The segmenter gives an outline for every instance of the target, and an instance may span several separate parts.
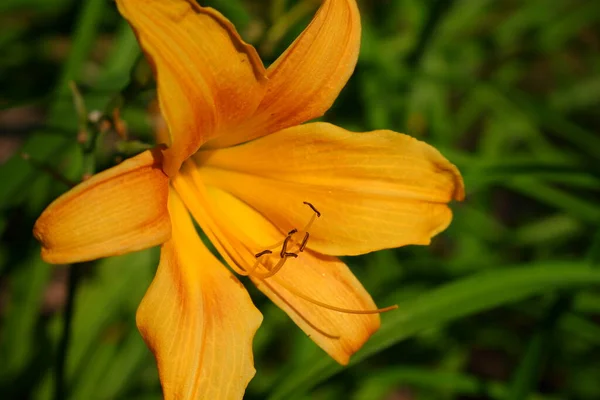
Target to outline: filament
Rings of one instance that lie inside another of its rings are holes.
[[[283,283],[284,282],[278,282],[282,287],[294,295],[320,307],[322,307],[334,311],[342,313],[353,314],[378,314],[386,312],[397,309],[399,305],[394,305],[378,309],[370,310],[356,310],[348,309],[330,305],[328,304],[312,298]]]
[[[285,263],[288,257],[282,257],[274,267],[270,269],[267,273],[263,274],[256,272],[250,276],[255,277],[262,280],[270,277],[274,275],[281,270],[281,269]],[[260,262],[258,259],[255,265],[259,263]],[[256,268],[255,267],[252,271],[254,272]]]
[[[293,243],[295,239],[287,239],[292,236],[296,233],[306,234],[303,240],[304,246],[300,246],[302,249],[298,251],[302,252],[306,246],[306,241],[308,240],[308,236],[306,236],[311,228],[316,218],[320,218],[321,214],[312,204],[307,202],[302,203],[309,206],[313,212],[313,214],[310,219],[308,223],[305,225],[303,229],[299,231],[296,229],[292,229],[285,238],[279,241],[272,245],[264,247],[265,250],[272,250],[283,246],[286,241],[290,241]]]
[[[267,287],[289,307],[293,311],[304,321],[313,329],[322,335],[330,339],[338,340],[342,337],[336,334],[336,335],[326,332],[318,327],[313,323],[305,316],[301,313],[280,293],[271,285],[265,281],[260,281]]]

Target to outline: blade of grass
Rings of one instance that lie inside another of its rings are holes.
[[[542,203],[555,207],[586,222],[596,224],[600,221],[600,207],[596,204],[574,195],[566,191],[551,186],[535,178],[525,177],[518,177],[504,183],[505,186],[527,196],[535,199]]]
[[[526,400],[537,385],[538,381],[542,374],[546,358],[548,357],[552,350],[553,346],[553,338],[557,326],[563,315],[572,308],[574,298],[572,294],[565,294],[558,297],[549,308],[544,317],[540,322],[538,326],[537,331],[530,340],[524,356],[513,377],[510,390],[505,398],[508,400]],[[594,258],[597,245],[596,240],[590,247],[588,259],[592,268],[594,265]]]
[[[3,318],[2,344],[1,351],[0,376],[6,379],[11,379],[26,366],[35,352],[37,339],[35,327],[38,320],[45,287],[51,271],[47,264],[40,259],[39,255],[35,254],[15,268],[14,274],[11,278],[11,302]]]
[[[475,377],[464,374],[407,366],[377,371],[366,379],[352,400],[370,400],[384,398],[391,389],[407,385],[411,387],[422,389],[428,393],[449,394],[467,396],[474,396],[489,399],[503,399],[508,391],[507,387],[500,382],[482,381]],[[531,399],[550,399],[551,397],[535,394]]]
[[[510,388],[505,398],[507,400],[526,400],[535,389],[537,383],[543,372],[545,361],[553,344],[553,337],[557,324],[564,312],[571,308],[572,296],[560,296],[549,308],[544,318],[540,323],[536,332],[529,341],[524,355],[514,374]]]

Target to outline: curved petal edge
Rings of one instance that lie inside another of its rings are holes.
[[[165,400],[187,400],[204,399],[219,400],[242,399],[246,386],[254,375],[252,344],[253,337],[262,320],[262,316],[252,303],[246,290],[241,284],[209,251],[202,243],[196,232],[189,216],[176,194],[172,193],[170,199],[170,210],[173,223],[173,237],[162,246],[160,263],[157,273],[138,310],[136,319],[138,327],[145,341],[156,357]]]
[[[162,157],[161,150],[157,148],[126,160],[116,166],[95,175],[75,187],[58,198],[47,207],[35,223],[33,234],[42,243],[42,258],[47,262],[55,264],[80,262],[140,250],[160,244],[168,240],[171,234],[171,225],[167,208],[168,188],[168,179],[162,170]]]

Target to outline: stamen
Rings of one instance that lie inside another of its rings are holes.
[[[372,310],[357,310],[347,309],[335,306],[330,305],[314,299],[281,282],[278,282],[280,285],[291,293],[311,303],[316,305],[333,311],[350,314],[378,314],[390,311],[398,308],[398,305],[394,305],[378,309]]]
[[[287,250],[287,246],[289,242],[292,238],[293,233],[292,234],[288,234],[288,236],[284,239],[282,247],[280,253],[280,257],[283,258],[285,257]],[[290,231],[292,232],[294,231]]]
[[[262,274],[262,273],[257,272],[250,276],[263,280],[271,277],[281,270],[287,260],[288,257],[283,257],[281,258],[280,258],[277,264],[266,273]]]
[[[305,249],[310,236],[308,230],[310,229],[316,218],[320,217],[320,213],[311,203],[303,202],[307,204],[314,212],[309,221],[302,231],[300,231],[304,236],[301,242],[296,242],[294,239],[294,235],[299,232],[296,228],[290,230],[285,238],[281,241],[255,254],[256,260],[252,268],[243,270],[239,275],[254,277],[258,279],[266,279],[276,274],[284,265],[288,258],[298,258],[298,252],[303,252]],[[273,254],[272,250],[278,247],[281,246],[281,249],[279,253],[280,258],[272,268],[268,267],[266,263],[262,262],[260,258]],[[298,248],[297,252],[289,251],[288,248],[291,244],[298,244]],[[268,271],[265,274],[258,271],[260,265]]]
[[[307,233],[312,226],[316,218],[321,216],[321,214],[312,204],[307,202],[302,203],[307,205],[312,209],[314,213],[309,221],[301,231],[299,231],[295,228],[288,232],[287,237],[282,240],[277,242],[271,245],[264,248],[270,250],[278,248],[283,245],[288,236],[292,236],[296,233],[300,232],[301,233]],[[307,240],[306,235],[304,240]]]
[[[259,258],[264,255],[268,254],[272,254],[272,251],[267,249],[268,250],[264,250],[256,254],[255,253],[255,258]]]
[[[321,214],[311,203],[304,201],[303,204],[308,205],[315,213],[319,218],[321,216]]]
[[[263,256],[272,254],[272,251],[268,250],[264,250],[254,255],[256,259],[256,260],[253,265],[250,269],[245,269],[240,267],[238,271],[236,271],[239,275],[244,276],[256,276],[256,272],[255,272],[258,268],[261,262],[261,260],[260,260]]]
[[[301,243],[301,244],[298,251],[301,252],[303,252],[307,244],[309,238],[309,234],[310,233],[306,232],[302,242]]]
[[[334,339],[336,340],[342,337],[339,335],[334,335],[326,332],[319,328],[306,317],[303,315],[288,301],[271,285],[268,282],[264,281],[260,283],[262,283],[278,297],[304,321],[313,329],[322,335],[330,339]]]

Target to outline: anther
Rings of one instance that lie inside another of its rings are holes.
[[[314,211],[318,218],[319,217],[321,216],[321,213],[310,203],[305,201],[302,203],[308,206]]]
[[[306,232],[304,237],[301,243],[298,251],[301,252],[303,252],[306,247],[309,238],[309,234],[310,233]]]
[[[264,250],[260,252],[256,254],[255,253],[255,258],[259,258],[264,255],[268,254],[272,254],[272,251],[270,250]]]
[[[287,253],[287,246],[289,242],[292,238],[292,234],[288,234],[288,235],[284,240],[281,251],[280,252],[280,257],[283,258],[284,258]]]
[[[291,252],[286,252],[283,257],[288,258],[286,257],[290,257],[297,258],[299,254]]]
[[[299,231],[295,228],[293,229],[292,230],[288,232],[287,236],[291,236],[298,232]]]

